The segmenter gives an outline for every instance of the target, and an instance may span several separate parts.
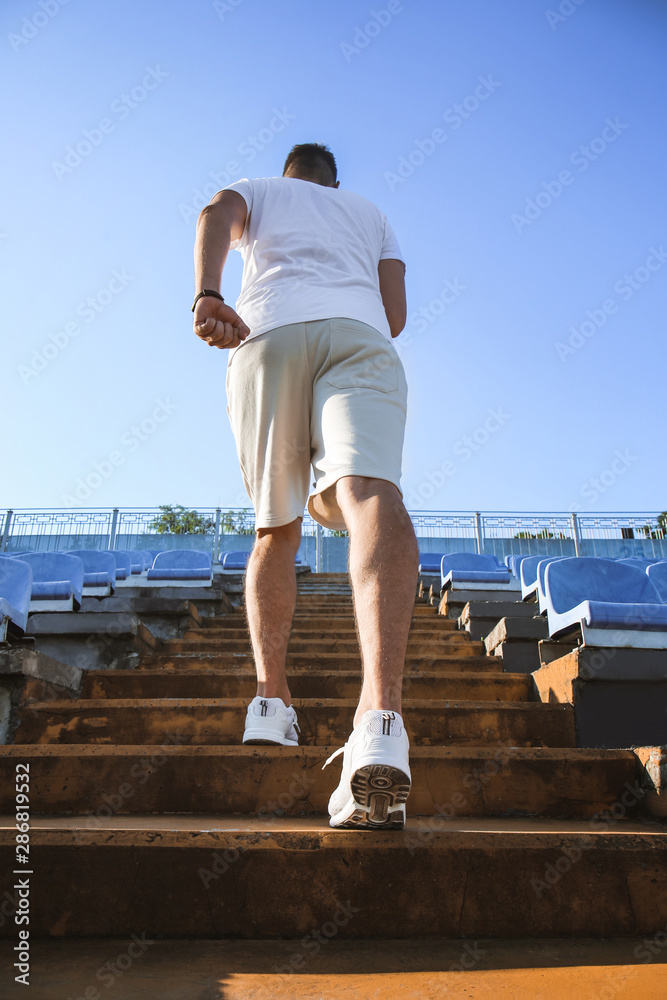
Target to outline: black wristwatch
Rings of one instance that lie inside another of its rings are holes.
[[[212,296],[217,298],[224,303],[225,301],[222,295],[218,291],[212,290],[208,290],[204,289],[196,295],[192,307],[192,312],[194,312],[196,304],[200,298],[207,296]]]

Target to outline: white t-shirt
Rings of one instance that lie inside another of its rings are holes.
[[[287,324],[337,317],[351,318],[369,324],[391,340],[391,334],[379,290],[378,261],[387,258],[404,260],[396,237],[384,214],[372,203],[358,194],[295,178],[272,177],[240,180],[225,187],[242,195],[249,207],[246,225],[240,240],[232,241],[231,248],[239,250],[244,260],[242,288],[235,309],[249,328],[251,337]]]

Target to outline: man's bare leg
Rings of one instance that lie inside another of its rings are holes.
[[[247,567],[245,585],[245,604],[257,675],[257,695],[266,698],[280,697],[287,707],[291,704],[291,697],[285,674],[287,646],[296,602],[296,582],[295,559],[301,536],[301,517],[288,524],[277,528],[259,529]]]
[[[401,712],[401,691],[408,637],[415,599],[418,569],[418,547],[413,526],[396,487],[388,481],[357,476],[341,478],[336,485],[336,497],[350,534],[349,566],[363,669],[363,683],[358,707],[354,719],[355,727],[368,709],[378,709]]]

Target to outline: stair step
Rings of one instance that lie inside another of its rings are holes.
[[[166,671],[142,669],[87,671],[82,692],[82,698],[236,698],[251,699],[256,693],[256,676],[254,670],[192,669]],[[532,677],[524,674],[480,674],[461,672],[445,675],[433,672],[423,672],[405,676],[403,686],[404,697],[482,701],[531,701],[534,687]],[[303,670],[287,674],[291,692],[294,698],[353,698],[358,696],[360,688],[360,674],[356,671],[323,671]]]
[[[74,817],[32,817],[30,839],[32,869],[48,874],[48,887],[30,913],[31,936],[128,936],[140,929],[149,937],[301,937],[337,918],[338,938],[397,938],[433,936],[506,937],[653,935],[667,923],[667,832],[656,824],[622,820],[602,833],[585,821],[466,819],[441,820],[437,830],[422,831],[418,820],[410,820],[403,832],[331,830],[324,820],[287,817],[127,816],[113,815],[90,830]],[[16,850],[15,816],[0,817],[0,854],[4,871],[13,869]],[[15,938],[13,921],[5,920],[0,933]]]
[[[218,649],[222,652],[241,653],[251,651],[250,639],[232,639],[222,636],[198,636],[189,631],[183,638],[165,640],[163,648],[166,653],[194,652]],[[412,657],[427,656],[436,656],[441,652],[452,650],[471,650],[478,655],[482,655],[485,651],[483,643],[472,641],[467,633],[444,633],[442,637],[424,640],[412,638],[408,643],[407,655]],[[359,645],[356,638],[342,638],[334,636],[328,638],[314,639],[303,639],[299,637],[290,637],[288,652],[311,654],[318,656],[329,653],[337,653],[351,655],[359,655]]]
[[[336,633],[347,632],[357,633],[353,615],[343,616],[337,616],[326,614],[314,614],[312,615],[295,615],[292,625],[292,632],[313,631],[319,633],[325,629]],[[233,628],[242,629],[247,635],[247,621],[243,615],[229,615],[202,619],[202,631],[209,632],[226,631]],[[413,618],[411,626],[411,634],[415,632],[458,632],[457,623],[453,620],[438,616],[432,619]]]
[[[231,744],[241,742],[247,704],[243,699],[97,699],[36,702],[24,710],[14,743],[82,743],[161,744],[166,733],[174,733],[191,744]],[[411,742],[417,745],[487,745],[509,740],[513,745],[567,747],[575,743],[573,706],[562,704],[436,701],[410,699],[404,703],[404,719]],[[304,745],[343,745],[351,731],[356,699],[295,700],[294,704],[301,729],[300,742]]]
[[[287,668],[302,664],[326,667],[338,665],[347,669],[361,669],[360,651],[346,651],[320,650],[312,648],[303,651],[287,648]],[[452,656],[459,658],[485,658],[483,643],[472,642],[468,644],[443,645],[440,650],[415,653],[407,649],[405,663],[407,668],[428,669],[437,669],[437,662]],[[158,655],[162,658],[178,655],[217,654],[231,658],[251,659],[250,649],[229,649],[215,642],[186,643],[181,640],[169,640],[164,643]],[[502,669],[502,660],[498,657],[487,657],[500,660],[498,669]],[[148,655],[141,660],[148,662]]]
[[[621,1000],[658,1000],[664,988],[664,954],[642,951],[643,962],[649,954],[653,963],[637,965],[634,938],[582,939],[507,939],[464,941],[456,938],[353,941],[336,939],[337,924],[327,923],[324,936],[315,926],[305,939],[250,940],[224,940],[150,939],[137,950],[132,941],[106,937],[82,940],[42,939],[31,960],[31,977],[44,988],[43,998],[86,997],[102,997],[89,989],[98,971],[119,955],[124,964],[121,995],[136,1000],[178,1000],[192,997],[231,1000],[298,1000],[335,997],[350,1000],[439,1000],[446,997],[473,997],[477,1000],[534,1000],[548,996],[564,1000],[617,997]],[[23,984],[13,983],[12,957],[7,953],[4,1000],[22,1000],[25,994]],[[141,961],[128,963],[128,947]],[[465,970],[465,987],[460,985]]]
[[[198,669],[202,667],[216,667],[244,672],[254,668],[252,656],[244,654],[209,652],[193,652],[167,656],[162,653],[144,655],[136,670],[160,668],[165,670],[180,669]],[[503,675],[503,663],[500,657],[481,655],[463,655],[458,648],[456,654],[434,658],[407,658],[405,676],[426,671],[446,674],[463,671],[496,675]],[[360,677],[361,662],[359,657],[335,654],[322,654],[316,658],[311,655],[294,653],[287,656],[287,672],[312,669],[316,665],[328,671],[354,672]]]
[[[177,736],[171,734],[166,745],[107,746],[96,744],[19,745],[0,747],[0,812],[5,813],[14,808],[15,763],[29,763],[33,813],[64,813],[87,814],[89,829],[110,814],[158,813],[247,814],[279,812],[288,815],[327,815],[327,801],[340,780],[341,762],[322,768],[333,747],[207,746],[179,745]],[[643,802],[643,789],[638,783],[638,762],[633,751],[537,748],[436,746],[411,748],[412,787],[407,806],[409,817],[500,816],[528,816],[589,818],[622,802],[628,815],[632,815]]]

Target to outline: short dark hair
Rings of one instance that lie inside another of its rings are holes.
[[[330,149],[325,145],[316,143],[305,143],[293,146],[288,155],[283,168],[283,177],[291,165],[296,163],[298,170],[310,177],[314,177],[323,182],[327,182],[331,179],[335,183],[337,179],[337,168],[334,156]]]

